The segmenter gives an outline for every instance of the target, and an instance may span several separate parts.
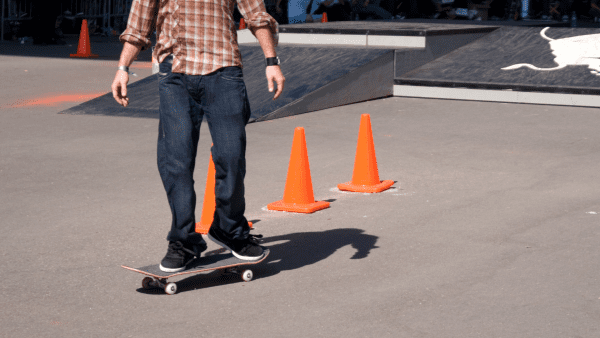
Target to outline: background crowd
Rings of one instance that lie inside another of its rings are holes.
[[[425,19],[470,20],[549,20],[570,22],[571,26],[576,26],[578,21],[600,22],[600,0],[414,0],[264,0],[267,11],[281,24],[288,24],[320,21],[323,13],[327,13],[327,21],[384,20]],[[64,44],[63,34],[79,34],[82,19],[87,18],[90,35],[117,35],[124,30],[132,0],[5,0],[3,8],[4,27],[2,37],[6,40],[14,40],[31,38],[35,44]],[[236,8],[234,15],[234,21],[239,22],[241,16]]]
[[[383,19],[383,20],[413,18],[464,20],[546,20],[571,21],[572,17],[588,20],[597,21],[600,16],[600,0],[564,0],[560,1],[552,0],[309,0],[306,9],[306,21],[314,20],[314,16],[327,12],[328,21]],[[298,19],[302,20],[302,14]]]

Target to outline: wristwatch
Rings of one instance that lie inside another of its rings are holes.
[[[267,58],[265,59],[266,65],[267,66],[279,65],[281,63],[279,58],[277,56],[275,57]]]

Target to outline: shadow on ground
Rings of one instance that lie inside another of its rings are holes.
[[[266,278],[277,274],[283,271],[299,269],[319,262],[326,259],[338,250],[348,245],[357,251],[348,259],[362,259],[367,257],[372,249],[376,248],[377,236],[365,234],[364,230],[351,228],[335,229],[319,232],[302,232],[266,238],[262,240],[261,244],[270,249],[271,253],[265,262],[252,267],[254,274],[254,279]],[[223,273],[220,269],[207,274],[199,274],[177,281],[178,293],[213,287],[242,281],[239,275]],[[139,287],[138,292],[146,294],[166,294],[160,289],[154,289],[146,290]],[[220,253],[224,249],[220,249],[205,253],[208,255]]]

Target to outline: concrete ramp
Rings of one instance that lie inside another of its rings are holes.
[[[341,22],[288,25],[280,27],[280,44],[277,48],[278,55],[282,61],[282,70],[286,78],[285,90],[278,100],[272,101],[273,94],[268,92],[265,74],[264,56],[261,48],[248,30],[237,31],[244,65],[244,75],[251,105],[253,121],[261,121],[315,111],[393,95],[394,77],[399,77],[453,50],[478,39],[498,27],[484,26],[391,22]],[[104,96],[62,112],[72,114],[93,114],[140,117],[157,117],[159,104],[157,78],[152,76],[132,84],[129,88],[130,104],[129,108],[122,108],[114,101],[110,92]]]
[[[265,74],[264,56],[260,46],[242,45],[240,49],[244,65],[244,75],[252,111],[252,120],[265,120],[299,114],[392,95],[393,85],[394,49],[357,47],[352,46],[340,47],[308,46],[278,46],[278,54],[282,62],[282,70],[286,78],[285,89],[279,99],[272,101],[273,95],[268,90]],[[111,93],[71,108],[62,112],[68,114],[86,114],[157,118],[159,102],[157,76],[153,75],[129,86],[130,107],[124,108],[120,106],[114,101]]]

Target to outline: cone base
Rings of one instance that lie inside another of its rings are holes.
[[[201,222],[197,222],[195,225],[195,232],[203,235],[207,235],[209,230],[210,230],[211,224],[202,224]],[[253,229],[252,222],[248,222],[249,227]]]
[[[356,185],[349,182],[338,184],[338,189],[344,191],[358,192],[369,193],[378,193],[388,189],[395,183],[391,180],[385,180],[378,184],[374,185]]]
[[[290,203],[286,203],[282,200],[274,202],[267,205],[268,210],[282,211],[302,213],[310,213],[330,207],[330,202],[321,201],[317,201],[313,203],[303,204]]]
[[[98,58],[99,56],[95,54],[88,54],[90,55],[84,54],[70,54],[70,57],[79,58]]]

